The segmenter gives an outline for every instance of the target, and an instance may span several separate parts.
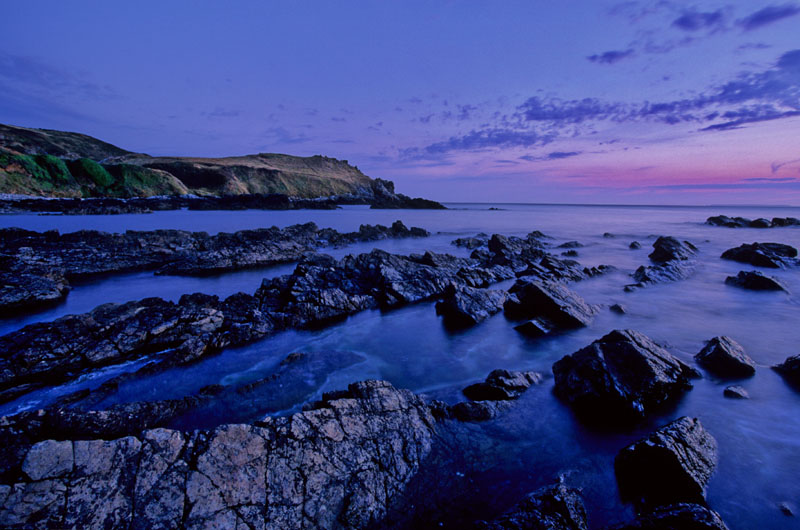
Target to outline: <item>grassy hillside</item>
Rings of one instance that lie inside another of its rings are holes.
[[[0,193],[31,195],[51,197],[123,197],[192,194],[210,196],[267,193],[278,193],[305,198],[362,192],[369,189],[374,181],[346,161],[321,156],[301,157],[279,154],[262,154],[222,158],[156,157],[133,153],[83,134],[41,129],[31,129],[0,124]]]

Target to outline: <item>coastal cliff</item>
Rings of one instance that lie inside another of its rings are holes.
[[[0,193],[53,198],[121,198],[193,195],[204,197],[221,197],[276,194],[299,199],[327,198],[342,203],[361,203],[383,208],[443,208],[439,203],[422,199],[414,199],[395,193],[392,181],[371,178],[346,161],[319,155],[305,157],[268,153],[221,158],[157,157],[131,152],[83,134],[42,129],[33,129],[0,124]]]

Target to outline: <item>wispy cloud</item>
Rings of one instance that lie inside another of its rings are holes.
[[[583,153],[579,151],[566,152],[560,151],[554,151],[542,156],[524,155],[519,157],[520,159],[528,161],[548,161],[557,160],[574,157]]]
[[[625,59],[630,58],[634,56],[634,49],[628,49],[626,50],[615,50],[607,51],[601,54],[592,55],[587,57],[589,61],[601,64],[614,64]]]
[[[755,12],[737,22],[745,31],[751,31],[793,16],[800,14],[800,5],[792,3],[793,4],[786,4],[766,7]]]
[[[685,31],[696,32],[702,30],[709,30],[711,31],[724,29],[725,16],[724,11],[720,10],[709,12],[687,11],[672,22],[672,26]]]

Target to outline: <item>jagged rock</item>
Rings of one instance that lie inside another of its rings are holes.
[[[627,313],[627,310],[625,306],[621,304],[614,304],[609,307],[609,309],[613,312],[621,315]]]
[[[771,367],[777,372],[788,382],[793,385],[800,387],[800,355],[795,355],[787,358],[783,363]]]
[[[641,515],[634,521],[614,528],[614,530],[728,530],[728,528],[718,513],[700,504],[679,503],[660,507]]]
[[[531,493],[506,513],[491,522],[479,521],[474,528],[484,530],[519,530],[523,529],[538,530],[588,530],[586,511],[578,490],[560,483],[542,488]]]
[[[749,377],[755,373],[755,363],[745,352],[742,346],[732,339],[725,336],[719,336],[711,339],[707,344],[695,357],[697,363],[716,375],[723,377]]]
[[[613,234],[608,232],[604,232],[606,233],[603,233],[603,237],[606,238],[613,238],[617,237]]]
[[[794,259],[798,254],[797,249],[788,245],[776,243],[760,243],[756,242],[752,244],[744,244],[738,247],[726,250],[721,256],[721,258],[749,264],[756,266],[768,268],[781,268],[787,265],[796,263]]]
[[[749,399],[749,393],[741,386],[737,385],[733,385],[725,388],[723,394],[726,397],[734,399]]]
[[[752,220],[741,217],[736,217],[732,218],[722,215],[709,217],[705,223],[714,226],[722,226],[735,228],[740,227],[763,228],[767,228],[791,226],[795,226],[800,225],[800,219],[791,217],[783,218],[776,217],[771,220],[763,218]]]
[[[436,304],[436,313],[443,316],[445,324],[452,327],[467,327],[478,323],[501,310],[508,297],[506,291],[479,289],[470,287],[451,285],[445,290],[444,299]]]
[[[30,311],[57,304],[65,299],[70,290],[70,285],[62,270],[43,265],[29,263],[12,256],[0,255],[0,315],[9,315],[22,311]]]
[[[475,236],[469,237],[458,238],[452,241],[451,244],[471,250],[487,245],[489,237],[486,233],[480,233]]]
[[[392,498],[400,494],[420,468],[431,449],[435,421],[422,399],[379,380],[351,384],[348,390],[323,400],[316,408],[281,418],[266,418],[258,425],[224,425],[214,430],[189,433],[163,429],[145,431],[140,437],[67,442],[74,453],[74,463],[61,465],[60,477],[34,482],[24,475],[4,487],[0,502],[0,525],[94,528],[226,528],[230,527],[319,528],[363,528],[377,525],[386,514]],[[41,448],[29,450],[26,459],[30,469],[39,468],[54,458]]]
[[[745,227],[749,226],[750,220],[745,218],[739,217],[730,218],[730,217],[723,215],[709,217],[705,223],[714,226],[737,227]]]
[[[680,241],[673,237],[667,236],[660,236],[653,244],[654,250],[648,256],[653,262],[661,263],[678,260],[687,260],[697,252],[697,248],[688,241]]]
[[[788,290],[775,278],[771,276],[767,276],[758,271],[741,271],[735,276],[728,276],[725,281],[725,284],[752,290],[763,290],[786,291]]]
[[[567,355],[553,365],[556,394],[591,421],[605,421],[625,423],[641,419],[665,403],[677,397],[690,386],[689,378],[697,375],[696,371],[674,357],[643,334],[632,330],[615,330],[575,353]]]
[[[536,318],[515,326],[514,329],[521,334],[531,338],[538,338],[547,335],[555,330],[555,326],[550,322],[545,319],[540,318]]]
[[[633,250],[641,249],[641,243],[640,243],[637,241],[633,241],[629,244],[629,248]]]
[[[579,255],[579,253],[575,250],[570,250],[560,253],[564,256],[569,257],[578,257]]]
[[[532,385],[539,384],[543,381],[543,377],[540,373],[531,371],[523,372],[518,371],[512,372],[505,370],[495,370],[489,374],[484,382],[476,383],[467,387],[463,391],[464,395],[469,399],[475,401],[491,400],[491,401],[516,399]]]
[[[780,218],[776,217],[771,220],[773,227],[798,226],[800,226],[800,219],[792,217]]]
[[[791,504],[787,502],[782,502],[778,504],[778,506],[780,510],[785,516],[789,517],[793,517],[794,515],[794,510]]]
[[[615,460],[615,470],[621,493],[625,497],[645,505],[655,506],[676,503],[705,503],[705,487],[716,466],[717,458],[717,445],[715,440],[703,427],[697,418],[682,417],[657,430],[647,437],[621,450]]]
[[[531,233],[524,239],[517,237],[509,237],[497,234],[493,234],[489,240],[487,245],[491,263],[499,265],[509,266],[517,270],[523,268],[533,262],[539,260],[546,255],[538,234]]]
[[[582,327],[588,325],[593,319],[595,312],[578,294],[572,291],[563,284],[554,282],[548,282],[524,278],[518,280],[509,291],[517,297],[511,298],[504,305],[505,312],[512,318],[543,318],[552,323],[557,327],[564,328]]]
[[[630,291],[648,284],[671,282],[687,278],[694,270],[695,264],[690,258],[697,252],[697,248],[688,241],[680,241],[672,237],[661,236],[653,244],[654,250],[648,256],[656,265],[646,266],[640,266],[632,275],[637,283],[626,286],[625,290]]]

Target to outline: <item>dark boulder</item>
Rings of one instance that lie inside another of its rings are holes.
[[[648,256],[651,260],[657,263],[662,263],[675,260],[687,260],[697,252],[697,248],[691,243],[687,241],[682,241],[670,236],[660,236],[653,244],[654,250]]]
[[[767,276],[758,271],[741,271],[735,276],[728,276],[725,281],[725,284],[751,290],[757,290],[788,291],[775,277]]]
[[[543,380],[542,374],[531,371],[524,372],[518,371],[513,372],[498,369],[490,373],[484,382],[476,383],[463,389],[463,394],[469,399],[475,401],[491,400],[491,401],[516,399],[531,386],[536,384],[540,384]]]
[[[510,403],[507,401],[491,401],[486,400],[482,401],[472,401],[460,402],[448,407],[445,417],[454,419],[464,422],[481,422],[493,419],[506,410],[510,408]]]
[[[625,306],[621,304],[614,304],[609,307],[609,309],[613,312],[621,315],[627,313],[627,310]]]
[[[458,238],[452,241],[451,244],[471,250],[487,245],[489,237],[486,233],[480,233],[475,236],[469,237]]]
[[[629,245],[629,249],[636,250],[641,249],[641,243],[640,243],[637,241],[632,241]]]
[[[615,459],[615,471],[621,494],[625,498],[645,506],[656,506],[677,503],[705,503],[705,488],[716,466],[717,458],[717,445],[715,440],[703,427],[697,418],[682,417],[657,430],[645,438],[621,450]]]
[[[639,420],[666,403],[678,397],[691,386],[688,379],[697,375],[696,371],[674,357],[643,334],[632,330],[615,330],[575,353],[567,355],[553,365],[556,394],[572,406],[588,420],[598,422],[627,423]]]
[[[480,521],[476,523],[475,528],[481,530],[588,530],[586,511],[578,490],[560,483],[555,485],[542,488],[529,494],[509,511],[491,522]]]
[[[436,313],[443,316],[445,325],[456,328],[472,326],[499,312],[508,298],[508,294],[504,291],[481,289],[471,287],[451,285],[444,293],[444,299],[436,304]]]
[[[770,228],[773,226],[771,221],[767,219],[763,218],[759,218],[751,221],[747,224],[751,228]]]
[[[773,226],[775,227],[796,226],[800,226],[800,219],[792,217],[780,218],[776,217],[771,220]]]
[[[794,264],[794,259],[798,254],[797,249],[788,245],[777,243],[760,243],[756,242],[751,244],[744,244],[740,246],[726,250],[721,256],[722,259],[726,259],[761,267],[770,268],[781,268],[790,264]]]
[[[571,328],[587,326],[593,319],[596,310],[590,306],[577,294],[561,283],[535,280],[526,278],[518,279],[509,291],[517,297],[508,299],[504,306],[505,313],[511,318],[543,318],[560,328]]]
[[[709,217],[706,221],[706,224],[714,226],[734,227],[745,227],[749,226],[750,220],[741,217],[737,217],[731,218],[727,216],[723,215]]]
[[[558,248],[572,249],[581,248],[585,246],[581,243],[577,241],[569,241],[558,245],[557,249]]]
[[[707,344],[695,357],[697,363],[713,374],[722,377],[739,378],[752,376],[755,372],[755,362],[747,355],[742,346],[732,339],[726,336],[719,336],[711,339]]]
[[[660,507],[641,515],[634,521],[614,528],[614,530],[728,530],[728,528],[718,513],[700,504],[679,503]]]
[[[773,366],[773,369],[777,372],[788,382],[796,387],[800,387],[800,355],[795,355],[787,358],[783,363]]]

